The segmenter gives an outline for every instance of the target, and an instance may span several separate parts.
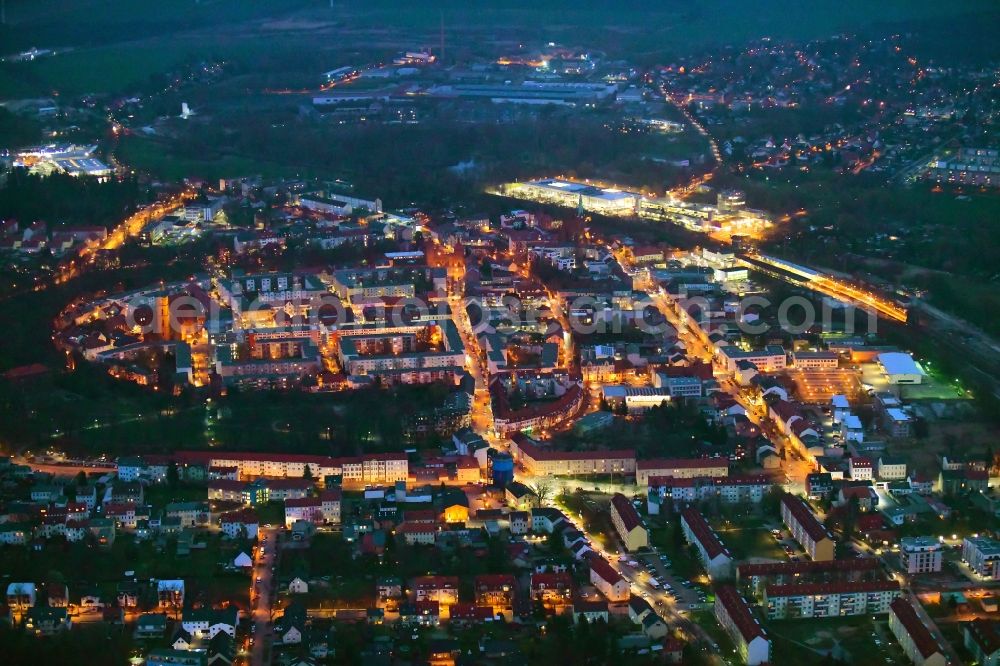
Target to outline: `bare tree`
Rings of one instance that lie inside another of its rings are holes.
[[[535,495],[534,503],[537,508],[541,506],[552,497],[552,486],[547,482],[543,481],[535,484],[531,488]]]

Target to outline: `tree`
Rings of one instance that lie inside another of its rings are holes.
[[[75,481],[75,485],[79,487],[86,485],[87,481],[87,475],[82,469],[76,476]]]
[[[170,488],[176,488],[179,483],[179,474],[176,462],[175,461],[171,461],[168,467],[167,474],[167,481]]]
[[[303,471],[303,479],[312,479],[313,477],[312,471],[310,465],[306,464]]]
[[[552,494],[552,486],[546,482],[540,482],[531,487],[535,495],[534,504],[538,507],[542,506],[545,502],[551,498]]]

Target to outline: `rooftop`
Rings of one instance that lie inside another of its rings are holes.
[[[736,588],[730,585],[723,585],[717,589],[716,594],[717,603],[721,603],[734,624],[740,632],[745,642],[749,643],[757,637],[767,639],[767,633],[753,615],[749,606],[744,598],[737,592]]]
[[[941,651],[936,641],[928,628],[921,620],[910,602],[905,597],[898,597],[890,606],[891,610],[896,616],[920,653],[925,659]]]

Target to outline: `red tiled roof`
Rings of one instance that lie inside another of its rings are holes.
[[[566,572],[545,572],[543,573],[532,573],[530,580],[530,585],[532,590],[548,589],[554,588],[558,589],[563,588],[571,588],[573,584],[572,576]]]
[[[940,651],[939,646],[928,628],[921,620],[910,602],[905,597],[900,597],[893,601],[890,607],[918,650],[925,659]]]
[[[436,600],[419,600],[414,602],[414,607],[417,612],[422,615],[439,615],[440,603]]]
[[[621,519],[625,529],[628,532],[642,525],[641,519],[635,508],[625,496],[617,492],[612,498],[611,503],[615,511]]]
[[[820,524],[815,515],[801,498],[791,495],[786,494],[782,499],[782,503],[788,507],[792,516],[815,542],[819,542],[823,539],[833,539],[824,526]]]
[[[320,494],[320,498],[321,502],[341,501],[342,497],[342,491],[336,488],[333,488],[322,491]]]
[[[628,458],[635,459],[635,449],[611,450],[579,451],[564,451],[544,450],[534,444],[526,438],[516,444],[524,455],[538,461],[581,460]]]
[[[508,586],[512,591],[515,586],[516,580],[512,574],[484,574],[475,577],[475,586],[476,590],[490,590],[501,589]]]
[[[243,509],[241,510],[226,513],[221,516],[221,521],[223,524],[228,523],[234,523],[251,524],[258,523],[257,513],[252,509]]]
[[[313,464],[321,466],[334,467],[347,463],[377,460],[408,460],[405,453],[372,453],[359,456],[337,458],[328,456],[273,452],[269,453],[251,452],[177,451],[174,456],[178,463],[201,464],[209,464],[212,460],[227,461],[239,461]]]
[[[754,576],[808,574],[835,571],[841,572],[858,571],[872,571],[878,568],[878,559],[870,557],[841,560],[819,561],[778,562],[752,563],[745,563],[738,566],[738,574],[740,578]]]
[[[492,607],[488,606],[479,606],[473,603],[462,602],[454,604],[450,607],[450,618],[452,621],[459,620],[486,620],[494,617]]]
[[[900,589],[899,582],[891,580],[883,580],[881,581],[842,581],[827,583],[815,583],[772,585],[766,585],[766,593],[768,597],[774,597],[825,594],[843,594],[863,592],[871,592],[892,591]]]
[[[787,401],[781,400],[771,405],[770,409],[780,418],[780,420],[786,423],[793,417],[797,416],[801,418],[801,415],[798,407],[792,403]]]
[[[624,579],[603,557],[595,553],[591,553],[589,559],[589,564],[592,571],[605,581],[613,585]]]
[[[1000,622],[981,619],[976,619],[965,625],[968,634],[980,647],[986,655],[992,655],[1000,650]]]
[[[291,498],[284,501],[285,508],[299,508],[320,507],[321,503],[320,498],[310,497],[304,498]]]
[[[404,522],[397,528],[397,532],[401,534],[416,534],[438,532],[438,524],[408,522]]]
[[[764,629],[754,617],[745,599],[737,592],[736,588],[730,585],[722,585],[716,591],[717,603],[721,603],[734,624],[740,632],[745,642],[749,643],[757,637],[761,637],[767,640],[767,635]]]
[[[457,576],[421,576],[411,579],[410,586],[414,589],[430,590],[445,589],[457,589],[459,584],[459,580]]]
[[[723,555],[731,558],[730,554],[714,531],[699,511],[693,508],[689,508],[682,512],[682,518],[697,539],[700,543],[710,559]]]
[[[641,460],[637,461],[636,466],[638,470],[683,469],[722,468],[728,469],[729,465],[728,460],[721,458],[696,458],[692,459],[661,459]]]

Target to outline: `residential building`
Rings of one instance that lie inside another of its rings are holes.
[[[527,474],[534,476],[561,475],[611,474],[627,475],[636,473],[635,450],[556,451],[545,450],[523,437],[513,437],[511,449],[515,462],[521,465]]]
[[[158,604],[160,608],[172,608],[179,609],[183,607],[185,595],[185,585],[183,580],[176,579],[172,580],[161,580],[157,581],[157,592]]]
[[[676,503],[690,503],[707,500],[718,497],[723,502],[729,504],[755,504],[760,502],[774,483],[771,478],[762,475],[740,476],[669,478],[651,477],[649,483],[650,493],[658,496],[661,500],[670,499]],[[655,512],[651,507],[651,513]]]
[[[807,496],[811,499],[821,499],[826,497],[834,490],[834,485],[832,475],[828,472],[815,472],[806,475],[806,488]]]
[[[873,465],[871,459],[863,456],[855,456],[850,458],[850,471],[852,480],[859,480],[870,481],[873,477]]]
[[[901,458],[883,456],[878,459],[878,478],[883,481],[902,480],[907,479],[907,468],[906,461]]]
[[[28,582],[14,582],[7,585],[6,595],[7,605],[11,611],[19,612],[23,612],[32,607],[36,604],[37,593],[35,584]]]
[[[529,512],[525,511],[515,511],[508,514],[511,535],[520,535],[527,534],[531,529],[531,516]]]
[[[737,581],[741,589],[748,589],[756,597],[762,599],[765,587],[769,585],[783,585],[806,582],[854,582],[878,577],[879,561],[875,556],[841,560],[816,561],[758,562],[742,563],[737,568]]]
[[[650,485],[650,479],[657,477],[669,477],[675,479],[725,477],[729,475],[729,462],[724,458],[707,458],[705,459],[658,459],[637,461],[635,465],[636,483],[640,487]]]
[[[231,539],[246,538],[252,541],[258,537],[259,521],[256,511],[249,509],[243,509],[237,511],[229,512],[222,515],[221,520],[221,531]]]
[[[512,609],[514,597],[516,590],[516,578],[511,574],[486,574],[477,576],[474,582],[475,602],[478,606],[491,607],[494,614],[499,614]]]
[[[945,666],[948,661],[929,628],[923,623],[914,607],[906,597],[899,597],[890,604],[889,626],[904,652],[916,666]]]
[[[590,582],[611,602],[628,602],[630,595],[630,585],[604,558],[594,552],[587,557],[590,567]]]
[[[407,591],[414,601],[436,601],[443,606],[448,606],[458,603],[459,593],[458,595],[459,579],[455,576],[438,576],[422,576],[411,579]]]
[[[167,648],[154,648],[147,653],[146,660],[146,666],[207,666],[207,654],[203,652],[194,652],[186,650],[179,650]]]
[[[732,572],[733,557],[701,513],[695,509],[689,508],[681,513],[681,524],[685,537],[689,543],[695,545],[705,568],[711,578],[728,578]]]
[[[572,575],[566,572],[537,572],[530,575],[530,593],[533,601],[541,602],[546,609],[555,610],[566,606],[571,602],[573,593],[573,582]]]
[[[441,530],[441,526],[436,523],[422,523],[409,521],[401,524],[396,528],[396,534],[403,536],[404,540],[407,545],[434,545]]]
[[[27,611],[24,621],[24,630],[43,636],[50,636],[69,629],[72,625],[66,607],[54,608],[43,606],[34,606]]]
[[[829,532],[817,519],[815,515],[801,498],[786,494],[781,500],[781,511],[782,519],[793,535],[813,561],[824,561],[834,559],[834,541],[832,536]]]
[[[714,610],[716,619],[731,638],[743,662],[749,666],[754,666],[770,662],[771,644],[764,629],[754,616],[747,602],[732,585],[723,585],[717,589]]]
[[[941,571],[944,546],[939,539],[929,536],[920,537],[905,537],[900,540],[900,559],[902,567],[910,574],[928,573]]]
[[[203,609],[191,610],[184,612],[180,625],[196,639],[212,639],[220,632],[224,632],[234,638],[239,621],[237,608],[231,607],[225,610]]]
[[[962,553],[962,558],[974,572],[983,577],[992,580],[1000,580],[1000,541],[986,537],[967,537],[963,540]]]
[[[998,666],[1000,662],[1000,621],[983,619],[976,619],[970,622],[963,622],[962,626],[965,646],[973,656],[975,661],[981,666]]]
[[[624,495],[617,493],[612,497],[610,505],[610,513],[613,524],[626,550],[632,552],[648,546],[648,532],[634,506]]]
[[[891,580],[869,581],[766,585],[763,602],[769,619],[836,617],[866,614],[879,614],[888,612],[890,603],[899,595],[900,583]]]

